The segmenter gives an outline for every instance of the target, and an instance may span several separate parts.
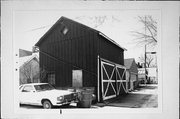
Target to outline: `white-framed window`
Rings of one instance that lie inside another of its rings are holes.
[[[22,91],[23,92],[31,92],[33,90],[33,86],[29,85],[28,85],[24,87]]]

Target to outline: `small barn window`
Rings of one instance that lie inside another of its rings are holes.
[[[67,26],[66,28],[65,26],[62,31],[62,32],[64,35],[67,34],[68,30]]]
[[[49,73],[47,79],[48,77],[48,83],[52,85],[55,85],[55,73]]]

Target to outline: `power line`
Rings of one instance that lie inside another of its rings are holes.
[[[60,59],[53,56],[45,52],[39,50],[39,52],[47,56],[51,57],[51,58],[56,60],[57,61],[61,62],[65,64],[70,65],[76,68],[81,69],[86,72],[94,75],[97,76],[97,74],[93,72],[87,70],[81,67],[76,66],[73,64],[63,60],[64,59]]]
[[[46,28],[47,27],[53,26],[51,25],[46,25],[44,26],[43,26],[36,28],[28,30],[27,32],[34,31]]]

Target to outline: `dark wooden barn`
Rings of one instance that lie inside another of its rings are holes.
[[[124,65],[124,48],[108,37],[99,31],[96,30],[77,22],[72,20],[65,17],[61,17],[41,38],[34,46],[39,49],[40,61],[40,68],[47,72],[46,79],[42,82],[48,82],[57,87],[72,87],[76,88],[89,87],[94,87],[95,91],[94,92],[97,98],[97,101],[101,101],[109,99],[117,96],[123,93],[127,93],[127,82],[125,78],[125,71],[126,69]]]

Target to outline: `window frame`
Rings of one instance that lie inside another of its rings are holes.
[[[21,92],[30,92],[35,91],[34,86],[30,85],[25,85],[22,90]],[[32,90],[29,91],[25,90],[27,91],[23,90],[27,87],[32,87]]]

